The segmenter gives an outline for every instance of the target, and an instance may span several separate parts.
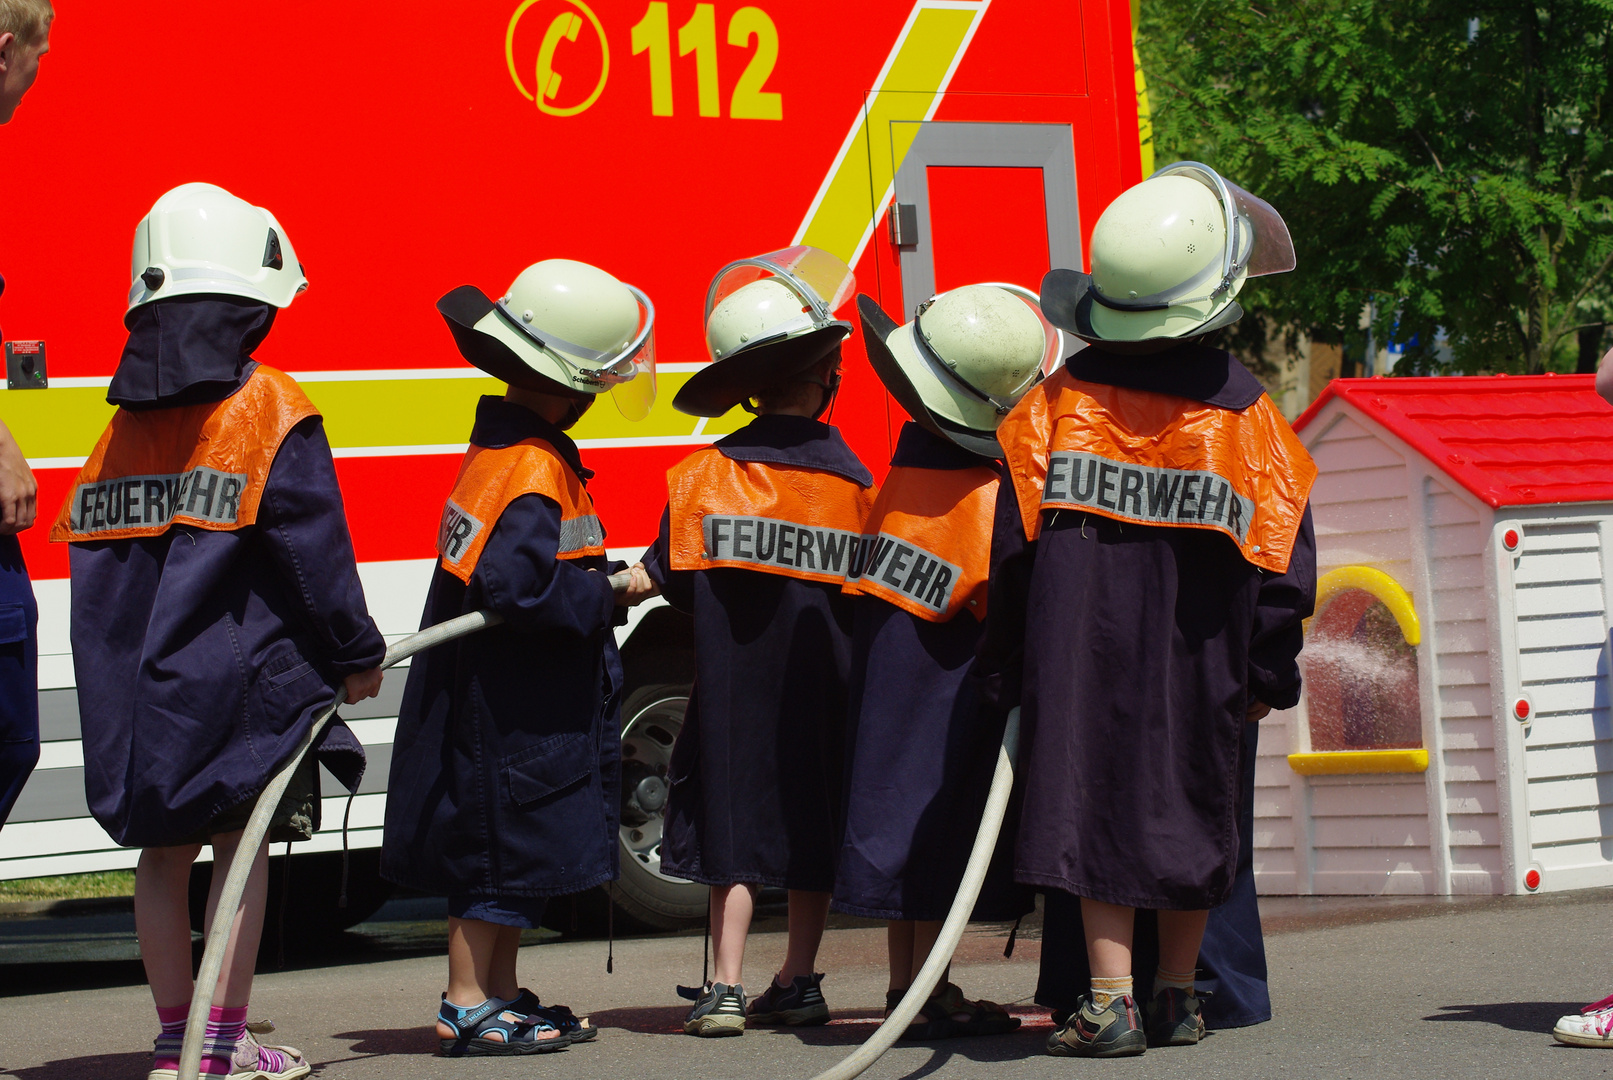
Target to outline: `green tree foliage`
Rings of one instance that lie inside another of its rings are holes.
[[[1201,159],[1281,209],[1294,234],[1299,270],[1252,282],[1241,297],[1260,318],[1244,320],[1242,346],[1257,346],[1266,326],[1339,343],[1373,301],[1377,341],[1415,342],[1399,369],[1534,372],[1572,367],[1578,327],[1613,320],[1613,157],[1604,120],[1613,90],[1613,0],[1456,3],[1438,0],[1144,0],[1138,38],[1152,99],[1156,160]],[[1432,347],[1439,327],[1447,331],[1451,353],[1441,359]]]

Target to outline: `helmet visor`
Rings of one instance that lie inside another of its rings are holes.
[[[642,347],[626,361],[633,368],[633,373],[623,380],[615,382],[611,387],[611,394],[616,407],[626,419],[636,422],[644,419],[648,416],[657,394],[655,341],[652,326]]]
[[[1280,214],[1270,204],[1228,180],[1208,166],[1197,162],[1186,161],[1175,163],[1157,171],[1153,176],[1184,175],[1199,181],[1215,193],[1223,208],[1228,224],[1228,242],[1224,248],[1221,282],[1222,288],[1241,275],[1255,277],[1294,270],[1297,264],[1290,233]],[[1173,303],[1187,302],[1176,298]]]
[[[758,280],[773,278],[793,291],[803,301],[803,318],[800,328],[822,328],[834,322],[833,313],[850,299],[855,290],[855,278],[850,268],[834,255],[813,246],[798,245],[753,258],[736,261],[720,270],[709,289],[704,314],[708,322],[715,307],[739,289]]]

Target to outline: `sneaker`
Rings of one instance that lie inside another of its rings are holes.
[[[1145,1053],[1148,1044],[1134,998],[1129,995],[1114,997],[1105,1009],[1095,1010],[1089,995],[1082,998],[1081,1004],[1065,1026],[1052,1034],[1047,1041],[1047,1052],[1055,1056],[1100,1057],[1136,1056]]]
[[[1146,1026],[1147,1046],[1154,1047],[1196,1045],[1204,1035],[1205,1026],[1201,1014],[1201,1003],[1196,993],[1190,993],[1175,987],[1165,987],[1153,996],[1146,1009]]]
[[[751,1003],[747,1019],[759,1025],[816,1026],[828,1023],[830,1014],[820,988],[824,975],[820,973],[809,976],[796,976],[787,987],[781,987],[774,979],[765,992]]]
[[[310,1074],[311,1067],[305,1060],[300,1050],[293,1047],[260,1043],[256,1036],[260,1034],[271,1034],[275,1029],[272,1020],[248,1025],[248,1030],[237,1043],[232,1059],[232,1071],[228,1074],[231,1080],[297,1080]]]
[[[683,1026],[686,1034],[705,1037],[739,1036],[744,1034],[746,1023],[746,998],[742,986],[707,982]]]
[[[1584,1008],[1580,1014],[1564,1016],[1558,1020],[1552,1032],[1555,1039],[1564,1044],[1589,1047],[1613,1047],[1613,995]]]

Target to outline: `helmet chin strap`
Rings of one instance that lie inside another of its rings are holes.
[[[597,398],[591,396],[585,400],[579,399],[573,400],[569,403],[563,424],[559,425],[562,431],[568,430],[575,425],[592,406]]]
[[[843,379],[841,371],[836,369],[830,381],[825,381],[811,378],[803,380],[819,387],[823,390],[822,400],[818,409],[813,415],[812,419],[827,422],[832,418],[833,408],[838,396]],[[825,412],[829,414],[825,419]]]

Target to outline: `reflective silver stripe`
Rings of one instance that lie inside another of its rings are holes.
[[[705,545],[704,558],[713,562],[736,562],[845,577],[849,569],[856,561],[863,538],[854,532],[830,528],[800,525],[788,521],[758,517],[705,514],[701,520]]]
[[[178,515],[220,524],[235,524],[239,518],[240,501],[249,480],[246,474],[225,473],[203,466],[184,473],[125,477],[76,486],[69,508],[69,526],[73,533],[87,535],[118,530],[168,526]]]
[[[457,565],[462,561],[476,537],[485,525],[458,505],[450,498],[445,504],[440,524],[436,550],[447,561]]]
[[[860,582],[865,586],[895,592],[937,614],[944,614],[949,606],[953,592],[963,576],[961,568],[910,541],[883,532],[863,537],[858,554],[847,574],[847,580]]]
[[[559,544],[559,553],[563,554],[602,545],[604,535],[602,526],[598,516],[589,514],[561,521]]]
[[[1246,539],[1255,508],[1253,502],[1236,491],[1225,477],[1211,471],[1170,469],[1112,460],[1086,452],[1059,451],[1051,454],[1041,505],[1089,507],[1103,515],[1147,523],[1209,525],[1228,531],[1241,546]]]

